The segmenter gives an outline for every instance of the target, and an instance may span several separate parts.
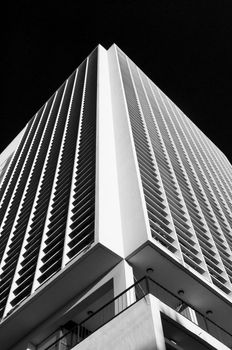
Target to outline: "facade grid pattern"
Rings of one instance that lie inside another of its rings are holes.
[[[216,148],[198,128],[151,82],[121,50],[117,49],[119,63],[126,99],[127,106],[133,137],[150,226],[152,236],[157,243],[172,253],[189,269],[193,269],[228,295],[232,294],[231,265],[232,254],[231,247],[232,236],[231,207],[231,193],[224,168],[228,164],[222,165],[224,156],[217,152]],[[219,169],[218,173],[213,169]]]
[[[0,254],[1,258],[0,273],[1,282],[0,289],[0,315],[4,317],[20,303],[82,251],[94,242],[95,202],[95,168],[96,146],[96,100],[97,52],[93,52],[66,81],[31,120],[28,124],[26,132],[12,158],[1,184],[1,201],[0,205],[1,225],[0,229],[1,237]],[[91,103],[85,104],[86,99]]]
[[[154,274],[153,289],[146,288],[160,301],[161,308],[173,299],[171,306],[174,316],[176,311],[199,327],[207,315],[229,334],[228,315],[231,307],[232,285],[232,168],[226,157],[199,129],[117,46],[113,46],[107,51],[99,45],[66,80],[32,118],[17,138],[13,152],[10,144],[0,157],[0,337],[14,349],[18,349],[18,342],[29,349],[46,349],[45,344],[53,344],[57,335],[67,340],[66,334],[74,325],[77,329],[83,318],[89,320],[98,308],[102,310],[102,304],[108,305],[111,298],[111,315],[115,318],[115,295],[122,295],[137,280],[145,280],[147,288],[151,276],[143,278],[145,274]],[[8,338],[17,323],[16,337]],[[132,294],[132,303],[136,303],[136,289]],[[125,300],[127,307],[129,302],[126,295]],[[197,311],[202,316],[200,323]],[[20,323],[23,318],[26,325]]]

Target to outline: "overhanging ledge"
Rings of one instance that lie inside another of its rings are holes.
[[[187,302],[203,314],[206,314],[206,310],[213,310],[213,314],[209,317],[216,323],[229,332],[232,333],[232,325],[230,321],[232,309],[231,303],[228,298],[215,290],[214,286],[210,286],[204,279],[190,271],[177,261],[160,249],[153,242],[147,241],[147,242],[127,258],[127,260],[132,266],[138,279],[145,275],[148,267],[150,267],[154,270],[150,277],[176,295],[178,295],[178,290],[183,289],[185,292],[184,297]]]
[[[14,312],[4,319],[0,325],[0,344],[4,344],[4,348],[8,348],[18,343],[24,337],[43,322],[50,317],[53,313],[66,304],[73,298],[82,292],[86,288],[120,262],[123,259],[99,243],[98,243],[82,256],[75,259],[46,283],[40,287],[37,291],[23,302]],[[10,336],[14,330],[14,337]]]

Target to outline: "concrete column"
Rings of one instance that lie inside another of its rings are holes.
[[[134,280],[133,271],[132,267],[124,260],[118,264],[113,280],[114,282],[114,295],[115,297],[126,290],[128,288],[134,284]],[[130,305],[136,301],[135,289],[133,288],[132,288],[115,300],[115,313],[117,314]]]
[[[159,300],[149,295],[147,299],[151,306],[151,310],[153,322],[154,331],[155,339],[154,350],[166,350],[165,342],[161,317],[159,304]]]

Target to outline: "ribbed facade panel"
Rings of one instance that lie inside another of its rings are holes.
[[[232,294],[232,176],[231,165],[222,153],[178,108],[163,92],[158,89],[136,65],[119,49],[115,47],[114,54],[105,52],[101,62],[98,48],[81,64],[29,122],[16,149],[4,159],[0,171],[0,318],[6,316],[41,287],[48,286],[53,277],[64,276],[59,272],[70,269],[71,261],[80,263],[80,259],[96,242],[96,257],[103,246],[107,254],[120,258],[130,259],[146,246],[168,258],[186,269],[203,281],[228,295]],[[134,217],[137,213],[141,224],[136,232],[139,237],[134,237]],[[121,157],[122,150],[117,143],[121,140],[126,149],[126,157]],[[76,279],[82,279],[80,265],[76,264]],[[111,156],[115,163],[108,174],[107,167]],[[116,99],[112,93],[116,87],[120,88]],[[113,191],[101,189],[108,180],[107,189],[114,187]],[[109,154],[99,152],[109,146]],[[99,79],[98,72],[105,73],[104,79]],[[127,211],[122,212],[127,206],[131,207],[127,218]],[[113,221],[117,221],[116,229],[112,231]],[[109,101],[104,101],[104,88]],[[109,204],[109,211],[101,209]],[[133,206],[134,197],[139,204]],[[116,204],[109,203],[111,196]],[[110,122],[103,128],[108,117]],[[127,165],[127,154],[131,157]],[[115,124],[120,128],[116,133]],[[112,105],[117,111],[111,110]]]
[[[231,279],[231,243],[232,237],[230,168],[227,160],[216,147],[137,67],[126,56],[121,50],[117,48],[117,53],[122,80],[137,159],[150,226],[151,234],[157,245],[169,251],[185,266],[196,271],[214,285],[227,294],[231,294],[232,290]]]
[[[94,241],[95,203],[96,126],[97,49],[77,69],[29,122],[22,139],[14,153],[8,161],[8,166],[2,177],[0,192],[1,243],[0,248],[1,265],[0,276],[1,280],[0,289],[0,317],[6,315],[40,286],[50,278]]]
[[[74,175],[73,194],[70,205],[71,206],[69,234],[68,238],[67,257],[72,258],[78,254],[89,245],[93,243],[94,227],[95,205],[95,184],[96,152],[96,103],[97,65],[96,63],[97,59],[96,54],[89,58],[88,67],[88,72],[86,78],[86,83],[83,98],[83,102],[81,114],[81,120],[77,151],[77,160],[73,174]]]

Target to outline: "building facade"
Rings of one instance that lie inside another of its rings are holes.
[[[82,63],[33,117],[22,131],[0,156],[0,318],[0,349],[26,350],[110,349],[225,349],[232,348],[232,230],[232,167],[224,155],[142,71],[115,44],[107,51],[99,45]]]

